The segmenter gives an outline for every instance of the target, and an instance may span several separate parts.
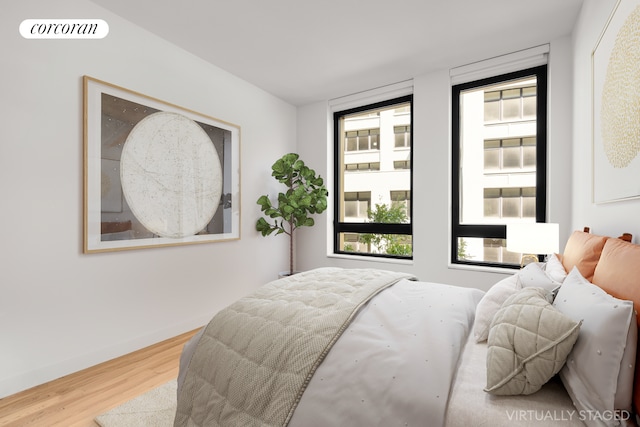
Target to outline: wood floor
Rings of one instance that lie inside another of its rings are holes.
[[[0,399],[0,426],[7,427],[54,427],[94,427],[98,425],[93,421],[96,416],[177,377],[180,354],[184,345],[198,330],[181,335],[135,352],[5,398]]]

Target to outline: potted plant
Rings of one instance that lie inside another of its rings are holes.
[[[306,166],[297,153],[288,153],[283,156],[272,165],[272,175],[278,181],[286,186],[286,192],[279,192],[277,200],[277,206],[273,205],[267,195],[260,196],[257,202],[265,216],[259,218],[256,224],[256,229],[264,236],[268,236],[274,232],[278,235],[283,233],[289,236],[290,243],[289,248],[289,275],[294,274],[294,265],[293,246],[295,230],[303,226],[312,226],[316,223],[310,215],[319,214],[326,210],[328,192],[321,177],[312,169]]]

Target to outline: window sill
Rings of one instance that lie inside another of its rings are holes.
[[[377,263],[385,263],[405,265],[413,265],[415,260],[409,259],[388,258],[382,257],[374,257],[363,255],[353,255],[341,254],[329,253],[326,258],[344,259],[349,260],[370,262]]]
[[[515,269],[506,267],[495,267],[475,265],[461,264],[457,264],[449,262],[448,267],[450,269],[455,269],[460,270],[480,272],[491,273],[495,273],[508,275],[512,275],[519,270]]]

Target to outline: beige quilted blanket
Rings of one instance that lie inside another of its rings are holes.
[[[206,327],[189,365],[178,399],[175,427],[190,426],[286,426],[314,372],[361,306],[382,290],[405,278],[414,278],[407,274],[375,269],[354,269],[322,268],[299,274],[270,283],[218,313]]]

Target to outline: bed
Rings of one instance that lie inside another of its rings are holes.
[[[640,246],[632,244],[627,234],[623,240],[579,231],[572,233],[562,254],[551,254],[546,263],[533,263],[493,285],[486,293],[477,289],[421,281],[410,275],[386,270],[320,268],[271,282],[219,312],[185,347],[181,357],[175,426],[278,426],[301,427],[328,426],[605,426],[636,425],[634,410],[640,402],[635,373],[638,326],[636,313],[640,300]]]

